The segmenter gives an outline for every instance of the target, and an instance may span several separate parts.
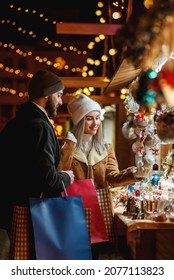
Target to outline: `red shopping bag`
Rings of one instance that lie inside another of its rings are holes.
[[[90,238],[91,244],[95,243],[104,242],[108,241],[108,235],[107,235],[103,217],[100,208],[97,196],[95,187],[92,179],[85,179],[81,180],[77,180],[72,184],[66,188],[67,194],[70,196],[79,195],[83,196],[82,197],[84,208],[91,208],[91,223]]]

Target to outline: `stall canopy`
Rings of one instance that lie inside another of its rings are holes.
[[[108,84],[104,92],[104,94],[117,90],[119,90],[125,86],[127,86],[141,73],[142,69],[137,67],[137,68],[130,62],[129,62],[125,59],[123,59],[118,68],[115,72],[111,80]]]

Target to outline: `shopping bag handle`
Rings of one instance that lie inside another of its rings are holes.
[[[68,195],[65,185],[63,179],[62,181],[62,185],[65,197],[67,200]]]
[[[63,190],[64,194],[64,196],[67,200],[68,194],[63,180],[61,180]],[[40,198],[44,198],[44,196],[43,192],[41,192],[40,197]]]

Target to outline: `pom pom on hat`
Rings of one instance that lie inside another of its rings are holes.
[[[30,81],[28,90],[29,98],[32,99],[48,96],[49,96],[55,93],[64,89],[64,86],[61,80],[57,75],[52,72],[45,70],[38,70],[40,71],[36,72]]]
[[[101,114],[101,107],[98,103],[87,96],[83,94],[79,94],[75,96],[69,101],[69,102],[67,106],[69,112],[72,116],[72,120],[75,126],[76,125],[77,125],[82,118],[90,112],[93,111],[99,111]]]

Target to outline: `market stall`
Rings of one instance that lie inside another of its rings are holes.
[[[130,259],[149,260],[147,259],[158,260],[174,260],[174,223],[167,220],[163,222],[158,221],[158,222],[151,220],[145,219],[141,220],[137,219],[133,220],[131,217],[121,214],[115,210],[114,219],[115,228],[116,244],[117,248],[125,258]]]
[[[174,150],[171,150],[163,161],[164,168],[164,172],[153,171],[140,181],[132,185],[110,189],[113,208],[115,239],[117,249],[120,250],[123,256],[128,259],[174,259],[174,182],[173,178],[174,164]]]

